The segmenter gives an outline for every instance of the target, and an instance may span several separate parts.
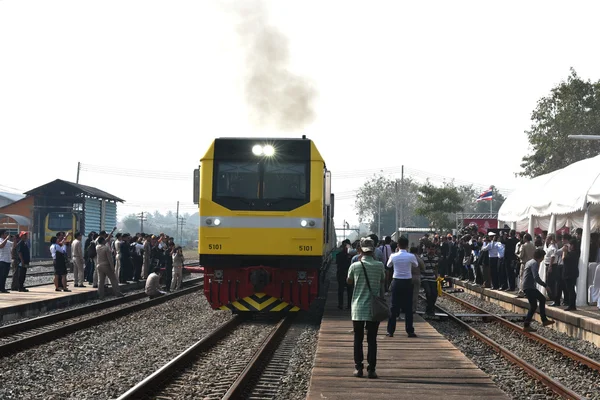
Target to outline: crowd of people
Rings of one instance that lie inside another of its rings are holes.
[[[547,297],[553,301],[549,306],[566,305],[565,311],[576,310],[576,283],[578,276],[582,230],[577,229],[573,237],[569,234],[550,234],[543,232],[533,238],[529,233],[510,230],[495,230],[484,234],[475,229],[460,235],[423,235],[417,246],[409,247],[408,238],[400,237],[397,243],[387,237],[381,241],[373,234],[352,243],[348,240],[343,241],[336,256],[338,289],[338,309],[344,309],[344,293],[347,297],[346,309],[350,309],[353,323],[354,341],[355,376],[364,376],[363,342],[366,329],[368,349],[367,359],[368,363],[367,374],[369,378],[376,378],[376,338],[380,323],[374,319],[372,312],[372,296],[378,294],[383,298],[387,293],[390,297],[386,336],[394,337],[397,322],[403,310],[406,332],[409,337],[416,337],[413,321],[419,290],[423,289],[426,299],[426,314],[433,314],[438,293],[438,284],[442,284],[446,277],[450,276],[494,290],[515,292],[516,296],[528,299],[529,310],[524,322],[524,331],[536,331],[531,325],[534,313],[539,309],[543,326],[552,325],[555,321],[547,319],[545,310]],[[595,247],[591,253],[593,258],[600,257],[600,252]],[[598,241],[592,240],[592,246],[598,246]]]
[[[6,288],[6,282],[8,275],[11,270],[13,274],[11,286],[11,291],[28,292],[28,289],[24,286],[28,266],[30,262],[31,256],[28,239],[28,233],[23,231],[18,234],[10,234],[6,229],[0,229],[0,293],[10,293]]]
[[[182,247],[175,244],[174,239],[163,233],[156,235],[140,233],[133,235],[126,233],[113,233],[116,229],[109,233],[105,231],[91,232],[84,243],[81,232],[59,232],[50,239],[50,251],[53,261],[55,290],[69,292],[67,277],[69,270],[73,271],[74,279],[73,284],[74,288],[85,287],[85,282],[98,289],[99,298],[104,298],[106,278],[110,281],[114,295],[122,296],[119,285],[146,279],[146,292],[151,298],[163,295],[170,291],[181,289],[183,273],[184,257]],[[5,286],[8,273],[12,268],[13,274],[11,289],[23,292],[29,291],[24,284],[30,260],[30,255],[27,232],[22,232],[18,235],[11,235],[5,230],[0,230],[0,293],[9,293]],[[161,286],[160,279],[164,278],[164,291]]]

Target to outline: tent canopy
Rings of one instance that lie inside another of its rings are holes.
[[[600,204],[600,155],[574,163],[564,168],[532,179],[526,182],[509,196],[499,210],[499,220],[508,222],[523,221],[531,216],[538,217],[548,217],[553,214],[563,219],[572,214],[583,214],[587,204]]]

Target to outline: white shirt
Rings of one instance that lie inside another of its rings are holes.
[[[142,244],[136,242],[135,245],[135,250],[137,255],[141,255],[141,251],[143,251],[144,247]]]
[[[391,255],[388,261],[387,265],[388,269],[393,267],[394,274],[393,272],[393,279],[412,279],[412,267],[418,267],[418,262],[414,254],[410,253],[406,249],[401,249],[400,251]]]
[[[557,250],[554,244],[550,244],[549,246],[544,245],[544,250],[546,253],[544,260],[545,265],[546,264],[550,264],[551,258],[555,256],[556,250]]]
[[[489,257],[492,258],[498,258],[498,242],[492,241],[489,242],[483,245],[482,250],[488,250]]]
[[[498,253],[498,257],[500,258],[504,258],[505,254],[505,245],[500,242],[498,242],[497,245]]]
[[[145,290],[146,294],[149,295],[156,295],[161,293],[159,281],[160,281],[160,276],[157,274],[153,272],[148,277],[146,281]]]
[[[58,251],[66,255],[67,250],[66,249],[66,245],[61,245],[63,246],[56,244],[52,244],[50,247],[50,251],[53,259],[56,259],[56,252]]]
[[[11,251],[13,246],[13,242],[12,242],[7,238],[1,241],[0,240],[0,244],[6,242],[5,246],[2,248],[0,248],[0,262],[11,263],[12,261],[11,255]]]

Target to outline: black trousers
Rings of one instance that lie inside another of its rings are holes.
[[[508,273],[507,272],[507,266],[505,263],[505,259],[503,258],[498,258],[498,273],[499,287],[504,290],[508,289],[507,278]]]
[[[556,284],[556,291],[552,292],[553,298],[555,305],[560,305],[563,294],[564,298],[563,304],[568,304],[568,294],[566,286],[565,278],[562,278],[563,274],[564,265],[560,264],[555,266],[557,269],[557,276],[559,277]]]
[[[533,316],[537,309],[539,304],[540,314],[542,321],[546,321],[547,317],[545,311],[545,304],[546,300],[544,295],[540,291],[536,289],[525,289],[524,291],[529,303],[530,307],[524,322],[525,326],[529,326],[529,325],[532,320]]]
[[[91,285],[93,282],[94,272],[94,268],[95,268],[93,259],[89,258],[86,260],[86,264],[84,270],[84,279],[88,281]]]
[[[19,290],[21,290],[25,288],[24,284],[26,277],[27,272],[27,268],[23,267],[24,266],[20,266],[17,268],[18,274]]]
[[[421,284],[425,292],[427,303],[426,312],[434,312],[435,308],[435,304],[438,296],[437,287],[437,281],[422,280]]]
[[[401,309],[405,312],[405,327],[407,333],[414,333],[412,306],[412,294],[413,288],[412,283],[412,279],[408,279],[393,279],[392,286],[392,297],[390,309],[391,315],[388,321],[387,330],[388,334],[394,334],[396,327],[396,321]]]
[[[172,275],[173,277],[172,270],[172,265],[164,264],[165,272],[164,276],[165,282],[165,290],[170,293],[170,289],[172,281]]]
[[[143,262],[143,258],[140,256],[134,256],[133,259],[134,270],[133,273],[133,280],[136,281],[141,280],[141,274]]]
[[[347,290],[347,306],[349,307],[351,306],[353,290],[353,285],[349,285],[346,280],[347,278],[347,274],[339,273],[337,274],[338,290],[338,306],[343,308],[344,300],[344,291]]]
[[[505,256],[504,261],[504,268],[506,275],[509,291],[514,291],[516,287],[516,274],[515,263],[516,259],[512,256]]]
[[[492,288],[495,289],[499,289],[499,279],[498,260],[500,260],[496,257],[490,257],[489,260],[489,264],[491,279]]]
[[[564,279],[565,293],[566,291],[565,299],[567,303],[567,305],[571,308],[575,308],[576,306],[576,292],[575,290],[576,286],[577,278],[572,278],[568,279]]]
[[[549,264],[546,264],[546,281],[550,288],[551,294],[554,298],[556,297],[555,293],[557,293],[560,280],[559,269],[555,263],[550,270]],[[541,278],[544,279],[544,277]]]
[[[0,262],[0,291],[5,291],[6,289],[6,280],[10,270],[10,266],[11,264],[7,262]]]
[[[367,353],[368,371],[374,371],[376,367],[377,357],[377,335],[380,322],[376,321],[353,321],[354,341],[354,356],[355,368],[359,370],[364,368],[363,359],[364,361],[363,343],[365,326],[367,331],[367,337],[368,351]]]

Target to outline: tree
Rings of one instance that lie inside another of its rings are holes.
[[[520,176],[535,177],[563,168],[575,162],[600,154],[600,141],[581,141],[568,139],[568,135],[600,135],[600,81],[594,83],[580,79],[573,68],[567,79],[551,90],[550,95],[539,100],[536,107],[531,116],[532,124],[530,130],[526,132],[532,152],[522,159]]]
[[[388,235],[392,233],[397,229],[396,224],[396,201],[398,205],[399,212],[402,216],[398,223],[402,226],[413,226],[419,223],[427,225],[427,222],[415,215],[414,210],[417,205],[417,186],[411,178],[405,176],[404,180],[388,178],[382,175],[380,175],[366,181],[358,191],[355,203],[355,208],[358,213],[360,221],[364,221],[369,223],[372,232],[378,232],[379,210],[381,213],[381,231],[382,235]]]
[[[427,217],[431,222],[432,227],[439,230],[450,230],[455,226],[455,222],[450,219],[450,214],[458,212],[463,210],[462,204],[462,198],[458,189],[451,183],[444,183],[442,187],[435,187],[429,181],[427,183],[418,187],[418,195],[419,205],[415,210],[416,214]]]

